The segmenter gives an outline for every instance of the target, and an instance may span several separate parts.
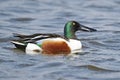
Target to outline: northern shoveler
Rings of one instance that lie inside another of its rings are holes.
[[[27,51],[26,52],[26,53],[41,52],[39,53],[48,54],[68,54],[73,52],[77,50],[80,50],[82,48],[82,44],[81,43],[77,38],[75,34],[75,32],[79,30],[86,31],[90,32],[97,31],[96,29],[90,28],[80,24],[78,22],[74,21],[70,21],[66,23],[64,29],[64,36],[63,36],[56,34],[45,34],[39,33],[31,35],[27,35],[17,34],[13,35],[16,37],[19,37],[19,39],[11,41],[17,48]]]

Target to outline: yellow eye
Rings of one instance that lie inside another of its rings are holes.
[[[73,24],[74,25],[75,25],[74,21]]]

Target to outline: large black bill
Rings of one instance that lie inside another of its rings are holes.
[[[80,28],[81,26],[80,30],[88,32],[93,32],[98,30],[91,28],[90,28],[80,24]]]

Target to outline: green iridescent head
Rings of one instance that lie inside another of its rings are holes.
[[[64,34],[65,38],[70,39],[76,39],[76,37],[75,32],[79,30],[90,32],[97,31],[96,29],[90,28],[80,24],[78,22],[74,21],[70,21],[66,23],[64,29]]]

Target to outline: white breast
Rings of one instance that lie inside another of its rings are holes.
[[[72,53],[74,53],[76,51],[80,52],[82,47],[82,45],[80,41],[74,39],[70,39],[68,43],[69,47],[70,46]]]

